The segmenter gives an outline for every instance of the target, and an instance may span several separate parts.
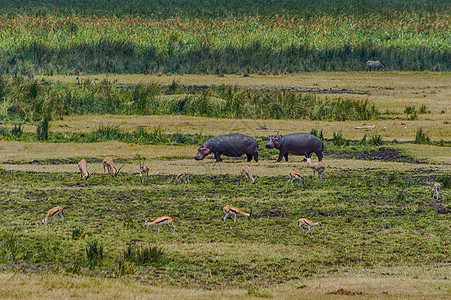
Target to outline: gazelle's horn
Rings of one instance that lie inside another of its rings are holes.
[[[125,165],[124,165],[120,167],[117,171],[116,175],[114,176],[118,176],[119,172]]]

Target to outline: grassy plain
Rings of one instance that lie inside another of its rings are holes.
[[[197,162],[192,159],[199,145],[149,145],[114,142],[96,143],[56,143],[0,141],[0,241],[0,298],[147,298],[157,294],[166,298],[242,298],[248,296],[282,298],[302,297],[323,299],[350,296],[361,298],[449,298],[451,294],[450,239],[450,194],[445,182],[451,171],[451,151],[449,147],[404,143],[382,146],[403,150],[411,158],[396,162],[393,158],[377,159],[358,157],[354,159],[327,152],[324,160],[327,167],[324,182],[318,182],[299,158],[290,156],[290,162],[275,163],[276,152],[260,148],[261,161],[248,164],[258,177],[256,185],[241,185],[237,173],[244,160],[227,158],[220,164],[210,158]],[[387,73],[315,73],[306,75],[265,77],[127,76],[108,77],[127,85],[148,80],[168,84],[176,80],[186,84],[216,84],[222,80],[230,80],[230,84],[264,85],[303,88],[364,90],[370,92],[365,95],[381,109],[391,111],[390,119],[359,122],[333,122],[278,120],[211,119],[186,116],[122,116],[104,115],[72,116],[50,122],[50,131],[68,132],[91,131],[103,124],[114,124],[128,130],[143,126],[152,129],[160,127],[171,133],[215,135],[232,132],[243,132],[259,138],[279,130],[284,132],[323,130],[326,138],[331,140],[333,132],[341,131],[346,139],[360,140],[366,132],[353,127],[375,124],[377,133],[386,141],[412,141],[418,128],[424,128],[432,140],[451,140],[449,74],[445,73]],[[124,253],[129,246],[142,249],[150,246],[162,247],[163,255],[160,259],[141,264],[127,259]],[[144,220],[170,214],[176,221],[178,232],[168,234],[163,227],[160,234],[142,228]],[[250,221],[240,217],[237,223],[221,220],[223,205],[235,205],[246,211],[253,209],[254,216]],[[106,154],[112,156],[119,166],[125,165],[119,177],[113,179],[103,173],[100,161]],[[47,228],[39,224],[46,211],[54,205],[62,205],[67,215],[63,224],[54,217]],[[322,221],[322,227],[314,228],[312,236],[299,234],[296,221],[300,216]],[[286,187],[287,174],[295,169],[306,175],[307,188]],[[88,158],[90,171],[97,171],[87,182],[81,182],[75,163],[82,157]],[[103,258],[93,267],[88,259],[87,246],[96,241],[103,246]],[[425,104],[430,111],[409,122],[403,113],[405,106]],[[142,185],[137,174],[138,162],[145,158],[151,165],[151,177]],[[185,169],[193,174],[191,186],[173,185],[174,174]],[[436,179],[443,182],[441,200],[433,200],[429,190]],[[75,77],[50,77],[54,80],[76,81]],[[264,122],[270,130],[256,130]],[[24,130],[32,132],[36,129],[29,124]],[[379,151],[380,147],[362,149]],[[338,97],[332,93],[323,96]]]

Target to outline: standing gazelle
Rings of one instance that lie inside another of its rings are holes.
[[[158,234],[160,231],[160,226],[162,225],[166,225],[169,233],[170,233],[170,225],[173,226],[174,233],[176,229],[176,228],[174,220],[171,217],[167,216],[162,216],[155,219],[155,220],[150,222],[146,220],[144,226],[145,228],[149,226],[154,226],[154,231],[155,229],[155,227],[158,226]]]
[[[303,188],[305,184],[305,180],[303,175],[301,173],[297,172],[291,172],[289,175],[289,179],[286,184],[287,186],[291,181],[291,184],[294,188],[293,181],[298,180],[302,188]]]
[[[141,182],[143,182],[147,179],[149,171],[149,166],[148,164],[143,162],[142,164],[141,161],[139,165],[140,169],[140,172]]]
[[[311,227],[319,225],[321,228],[321,224],[320,221],[316,222],[314,222],[306,218],[302,218],[298,220],[298,226],[299,234],[302,228],[304,234],[308,234],[310,231],[310,234],[312,234]],[[302,225],[306,225],[308,228],[307,233],[302,227]]]
[[[114,164],[113,159],[109,157],[105,157],[102,162],[104,171],[104,174],[107,167],[108,171],[108,175],[109,174],[114,177],[116,177],[118,174],[120,170],[123,166],[117,170]]]
[[[48,211],[48,212],[46,216],[42,221],[43,224],[47,225],[49,218],[53,217],[55,215],[59,215],[60,219],[64,221],[64,217],[63,210],[60,206],[56,206],[52,208]]]
[[[312,169],[313,169],[313,178],[315,178],[315,171],[318,171],[318,177],[320,180],[320,182],[323,178],[323,176],[325,169],[325,165],[322,161],[313,163],[311,162],[311,158],[309,157],[307,157],[303,159],[303,162],[307,162],[308,167]]]
[[[176,184],[181,180],[179,179],[183,179],[185,185],[188,184],[190,184],[189,178],[189,174],[186,172],[182,172],[178,174],[175,179],[174,184]]]
[[[435,182],[433,188],[431,189],[432,197],[436,199],[437,200],[439,200],[440,196],[439,197],[440,190],[440,186],[441,186],[439,182]]]
[[[223,209],[224,214],[222,218],[223,221],[225,221],[229,215],[230,214],[234,216],[234,223],[236,223],[237,218],[237,214],[238,215],[244,216],[250,219],[252,215],[252,209],[251,207],[250,213],[246,213],[240,210],[239,208],[231,206],[224,206]]]
[[[249,178],[253,185],[256,181],[254,177],[253,177],[249,166],[245,165],[244,164],[241,168],[240,183],[241,181],[241,179],[244,173],[245,177],[245,183],[247,183],[247,181]]]
[[[86,180],[92,175],[88,173],[87,167],[87,163],[86,159],[81,159],[79,163],[78,162],[78,166],[81,176],[82,179]]]

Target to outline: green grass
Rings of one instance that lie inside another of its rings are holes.
[[[0,67],[2,73],[31,75],[36,74],[128,73],[215,74],[249,74],[253,73],[272,74],[300,72],[364,70],[366,60],[371,59],[383,60],[389,70],[426,70],[443,71],[450,70],[449,53],[451,42],[449,35],[449,3],[444,0],[431,2],[426,0],[406,1],[399,0],[303,1],[282,0],[278,1],[186,1],[182,0],[166,1],[134,1],[132,6],[127,1],[119,0],[105,2],[100,0],[88,1],[50,0],[37,2],[29,0],[15,1],[4,1],[4,8],[0,14],[0,31],[6,38],[1,40]]]
[[[0,175],[0,202],[2,213],[0,225],[0,259],[2,264],[13,269],[20,268],[28,272],[39,270],[111,277],[129,276],[177,286],[210,288],[217,287],[253,287],[248,293],[259,293],[258,287],[326,274],[332,274],[354,269],[403,266],[422,267],[429,265],[449,263],[449,196],[445,190],[439,202],[429,196],[430,178],[418,172],[394,172],[366,171],[328,172],[321,183],[307,175],[307,188],[285,188],[286,177],[259,177],[257,185],[240,185],[238,176],[218,175],[196,176],[189,187],[174,185],[170,176],[151,176],[146,184],[141,185],[139,178],[124,175],[114,179],[102,174],[95,174],[86,182],[79,181],[79,174],[15,172],[1,170]],[[161,215],[171,215],[177,224],[177,233],[168,233],[164,230],[159,234],[142,226],[145,221]],[[235,225],[232,220],[221,221],[223,205],[235,205],[247,211],[253,208],[253,219],[239,218]],[[314,228],[311,236],[298,234],[296,221],[300,216],[322,221],[322,228]],[[54,205],[63,206],[66,220],[60,223],[57,218],[51,219],[48,226],[41,226],[39,220]],[[79,235],[80,227],[84,234],[82,238],[72,238]]]

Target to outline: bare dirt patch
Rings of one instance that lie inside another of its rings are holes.
[[[404,154],[402,150],[382,147],[376,150],[360,150],[346,151],[338,153],[328,153],[327,156],[328,158],[341,159],[347,159],[370,160],[378,160],[398,162],[402,162],[420,164],[425,164],[428,162],[419,160],[408,156]]]

